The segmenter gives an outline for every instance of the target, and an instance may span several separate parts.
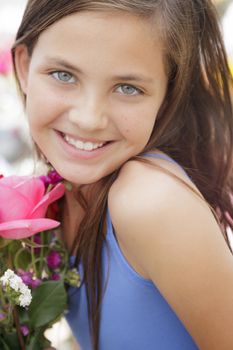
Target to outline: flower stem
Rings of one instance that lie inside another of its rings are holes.
[[[18,317],[18,314],[15,306],[13,310],[13,315],[16,328],[17,334],[19,341],[21,349],[22,350],[26,350],[26,349],[22,333],[21,332],[20,325]]]
[[[0,285],[0,295],[1,305],[4,309],[6,307],[7,303],[3,292],[2,285]]]
[[[39,269],[39,274],[38,278],[42,278],[43,267],[43,263],[44,247],[44,232],[41,232],[41,236],[40,234],[41,240],[40,256]]]
[[[33,271],[35,273],[36,277],[38,277],[38,273],[36,268],[35,257],[34,247],[32,245],[31,250],[31,256]],[[33,237],[32,235],[31,240],[33,243]]]
[[[6,322],[9,329],[12,329],[13,327],[13,319],[12,314],[13,304],[12,306],[11,302],[9,302],[7,311],[7,315]]]

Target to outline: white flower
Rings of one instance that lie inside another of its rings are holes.
[[[9,270],[5,271],[4,275],[0,278],[0,282],[1,281],[3,286],[4,286],[10,281],[8,280],[15,276],[15,274],[11,269],[7,269]]]
[[[19,296],[19,305],[23,307],[29,306],[31,302],[32,299],[31,292],[29,289],[23,293]]]
[[[23,283],[21,283],[19,287],[19,290],[22,295],[24,293],[28,290],[28,286]]]
[[[0,280],[1,280],[3,286],[9,285],[11,288],[17,292],[20,288],[21,284],[23,283],[22,279],[17,275],[10,269],[8,269],[1,278]]]
[[[15,275],[13,276],[9,279],[9,283],[10,287],[16,291],[16,292],[19,291],[20,287],[21,286],[23,282],[21,278],[19,276]]]
[[[0,279],[0,281],[4,287],[8,286],[13,290],[17,292],[18,292],[18,296],[16,298],[11,296],[11,292],[8,292],[8,297],[15,303],[23,307],[29,306],[31,302],[32,298],[31,291],[28,287],[22,280],[19,276],[15,274],[12,270],[8,269]]]

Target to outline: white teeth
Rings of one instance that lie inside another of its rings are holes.
[[[92,151],[90,150],[94,149],[94,147],[95,145],[89,142],[88,142],[84,144],[84,150],[88,151]]]
[[[79,140],[76,140],[67,135],[64,135],[64,140],[65,138],[66,142],[74,146],[78,149],[82,150],[91,151],[98,148],[102,147],[104,143],[97,143],[87,142],[83,142]]]
[[[84,143],[80,141],[77,141],[73,143],[74,147],[75,145],[77,149],[78,148],[82,150],[84,147]]]

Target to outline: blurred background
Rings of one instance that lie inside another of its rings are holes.
[[[32,165],[32,162],[30,154],[30,141],[28,135],[26,121],[23,112],[22,106],[17,93],[14,80],[12,74],[12,68],[10,50],[15,34],[20,23],[23,12],[26,2],[25,0],[0,0],[0,115],[1,119],[0,128],[0,172],[5,175],[16,173],[30,173]]]
[[[34,166],[31,154],[31,143],[27,127],[27,123],[23,111],[22,105],[18,95],[13,76],[10,50],[26,4],[26,0],[0,0],[0,116],[1,120],[0,127],[0,174],[9,175],[13,174],[24,175],[32,173]],[[233,0],[214,0],[220,15],[223,34],[229,58],[229,62],[233,73],[233,41],[232,37],[233,29]],[[70,333],[66,322],[63,320],[48,333],[53,342],[53,346],[60,350],[69,350],[73,349]]]

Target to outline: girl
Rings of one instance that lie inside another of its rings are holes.
[[[73,190],[67,193],[61,206],[62,234],[71,255],[71,262],[76,265],[82,276],[82,288],[69,290],[69,309],[67,319],[82,349],[119,350],[153,350],[229,350],[233,349],[233,261],[226,230],[232,225],[232,171],[233,135],[232,112],[229,88],[231,79],[213,5],[210,0],[94,0],[29,0],[13,49],[15,70],[24,100],[32,137],[39,153],[55,168],[60,175],[73,184]]]

